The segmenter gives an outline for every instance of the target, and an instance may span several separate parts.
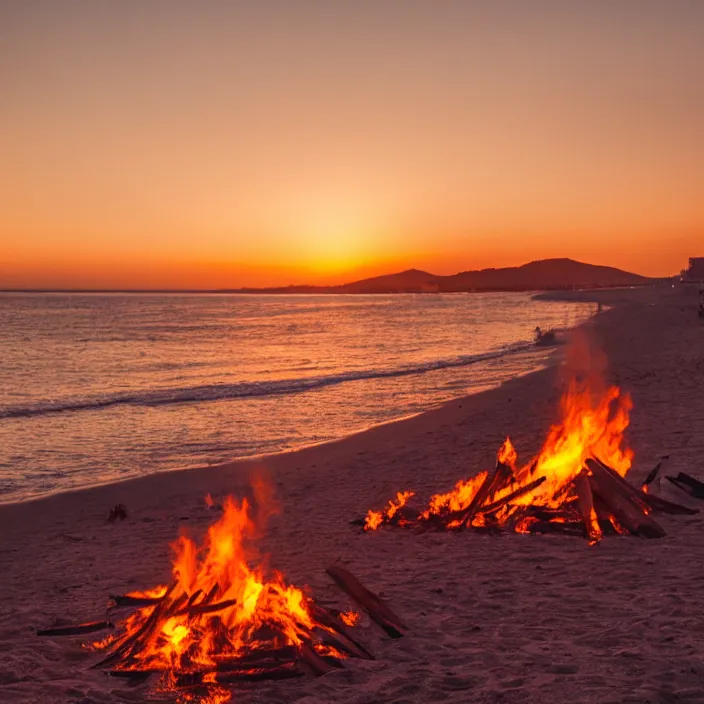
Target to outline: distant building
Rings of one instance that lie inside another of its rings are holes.
[[[683,272],[682,279],[684,282],[699,283],[704,283],[704,257],[689,258],[689,268]]]

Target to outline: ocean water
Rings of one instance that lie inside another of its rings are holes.
[[[535,301],[527,293],[368,296],[144,295],[0,294],[0,504],[150,473],[220,463],[239,457],[286,450],[341,437],[367,427],[430,409],[447,400],[484,389],[543,366],[550,352],[532,345],[534,327],[572,327],[592,314],[591,305]]]

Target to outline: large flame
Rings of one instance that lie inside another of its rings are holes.
[[[532,505],[555,508],[562,504],[568,491],[590,457],[595,457],[625,476],[631,466],[633,451],[625,444],[624,433],[629,423],[629,415],[632,405],[630,397],[615,386],[605,389],[588,377],[582,381],[572,380],[560,402],[560,420],[551,427],[540,452],[529,462],[517,469],[518,454],[508,437],[497,454],[497,469],[509,474],[509,481],[502,481],[499,489],[494,490],[489,473],[485,471],[467,479],[460,480],[450,492],[432,495],[426,508],[419,513],[418,520],[431,520],[435,515],[450,518],[447,527],[457,527],[463,524],[478,526],[484,525],[484,518],[481,514],[474,516],[472,507],[476,503],[485,506],[515,493],[517,497],[497,514],[496,518],[504,523],[518,507]],[[369,511],[365,530],[375,530],[387,522],[388,508],[381,512]],[[596,515],[592,507],[590,532],[593,538],[600,536]],[[523,520],[513,527],[521,533],[527,527]],[[536,487],[529,486],[541,477],[546,478]],[[411,492],[402,492],[397,497],[413,495]]]
[[[629,394],[622,394],[619,388],[614,386],[601,393],[584,384],[580,385],[574,380],[561,400],[561,421],[552,426],[537,459],[524,466],[517,474],[519,483],[526,483],[531,476],[546,476],[546,481],[534,490],[517,500],[517,504],[537,504],[555,507],[559,505],[562,491],[578,475],[588,457],[595,456],[617,471],[621,476],[625,476],[632,465],[633,451],[624,444],[623,434],[628,425],[632,403]]]
[[[223,660],[242,656],[259,648],[266,649],[305,644],[323,654],[344,657],[341,653],[315,639],[313,629],[332,631],[313,617],[313,601],[299,589],[288,584],[279,572],[268,574],[251,540],[258,534],[256,522],[250,518],[250,504],[246,499],[239,502],[228,496],[223,503],[223,515],[208,530],[203,546],[199,548],[192,539],[181,535],[174,544],[173,581],[170,587],[163,586],[144,592],[134,592],[129,596],[157,601],[139,609],[126,620],[123,633],[118,638],[94,645],[99,648],[111,647],[112,653],[119,652],[138,638],[140,647],[132,647],[117,665],[116,669],[147,671],[164,671],[161,688],[171,689],[176,674],[215,671]],[[213,685],[204,699],[190,699],[183,693],[179,701],[200,701],[215,704],[229,700],[229,691]],[[345,614],[345,622],[352,623],[357,616],[352,612]]]

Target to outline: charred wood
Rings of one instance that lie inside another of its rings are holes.
[[[114,628],[114,624],[110,621],[101,621],[89,622],[70,626],[54,627],[35,631],[37,636],[72,636],[81,635]]]
[[[598,542],[602,538],[602,533],[593,503],[593,497],[589,481],[589,477],[586,470],[582,469],[573,480],[573,484],[577,493],[578,504],[585,530],[591,544]]]
[[[675,477],[667,476],[668,480],[694,497],[700,499],[704,499],[704,483],[703,483],[685,473],[681,472]]]
[[[104,658],[93,666],[93,668],[102,667],[128,656],[133,647],[139,642],[144,635],[150,631],[162,616],[170,603],[170,596],[173,591],[177,587],[177,583],[172,583],[166,593],[154,607],[150,615],[144,622],[140,628],[131,635],[124,637],[122,641],[119,641],[111,652]]]
[[[669,514],[675,514],[694,515],[700,511],[697,509],[691,508],[675,503],[669,501],[650,493],[644,493],[643,497],[646,503],[651,507],[654,512]]]
[[[110,595],[109,598],[114,603],[113,607],[121,607],[142,608],[155,605],[161,601],[163,597],[137,597],[126,595]]]
[[[315,621],[335,631],[338,635],[342,637],[347,646],[351,650],[356,650],[353,656],[365,659],[375,660],[373,655],[360,643],[352,636],[344,623],[329,610],[314,603],[310,603],[309,609]]]
[[[593,463],[598,465],[613,478],[614,482],[613,487],[627,499],[636,504],[643,512],[650,513],[650,507],[646,501],[644,492],[628,483],[618,472],[597,458],[588,459],[586,463],[591,471]]]
[[[290,663],[294,662],[298,654],[298,648],[294,645],[277,648],[269,648],[257,649],[243,655],[218,659],[215,670],[222,672],[245,669],[268,667],[285,663]]]
[[[371,618],[393,638],[401,638],[404,634],[405,626],[400,619],[388,606],[382,599],[362,585],[349,571],[338,565],[332,565],[325,570],[341,590],[346,593],[369,614]]]
[[[651,484],[656,478],[660,471],[662,466],[662,462],[658,462],[656,466],[649,473],[643,482],[643,486],[647,486]]]
[[[509,466],[501,462],[497,462],[496,466],[493,472],[485,478],[481,485],[472,499],[469,505],[459,520],[461,526],[469,526],[472,519],[479,509],[499,491],[504,487],[510,485],[514,480],[513,472]]]
[[[212,604],[204,604],[188,605],[178,612],[177,615],[199,616],[211,613],[215,613],[234,606],[238,602],[234,599],[230,599]]]
[[[635,501],[622,486],[629,486],[625,482],[617,480],[610,471],[599,462],[588,459],[586,463],[590,472],[589,480],[593,493],[598,495],[619,524],[632,534],[650,538],[664,537],[666,534],[662,527],[645,513],[640,503]]]
[[[538,478],[500,499],[484,506],[482,506],[477,510],[476,514],[487,514],[496,511],[520,497],[528,493],[542,484],[547,478],[543,476]]]
[[[336,669],[342,668],[343,666],[339,659],[331,656],[324,656],[316,652],[312,645],[304,642],[300,644],[298,654],[300,661],[306,665],[316,676],[321,676]]]
[[[194,672],[177,674],[173,680],[176,687],[190,687],[202,684],[207,677],[208,684],[216,683],[223,684],[251,681],[272,680],[277,680],[303,676],[305,673],[294,663],[284,663],[268,668],[251,668],[221,672]]]
[[[581,521],[571,522],[562,522],[538,520],[534,520],[524,526],[522,532],[548,534],[557,534],[581,537],[587,537],[586,529]]]
[[[188,601],[187,606],[192,606],[195,602],[201,595],[202,594],[202,590],[201,589],[197,589],[190,597]]]

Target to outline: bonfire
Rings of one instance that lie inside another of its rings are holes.
[[[615,386],[605,389],[590,383],[573,379],[561,401],[559,422],[552,426],[538,455],[523,465],[519,465],[517,452],[508,437],[498,452],[495,469],[459,481],[451,491],[431,496],[426,505],[413,507],[414,491],[401,491],[381,510],[370,510],[362,522],[365,531],[374,531],[386,526],[400,526],[457,531],[472,529],[485,532],[558,533],[583,536],[592,544],[598,543],[604,534],[636,535],[651,538],[664,537],[665,531],[652,517],[653,513],[696,513],[695,510],[666,501],[641,488],[633,487],[625,478],[631,467],[634,454],[624,436],[632,406],[631,398]]]
[[[281,573],[267,570],[256,548],[257,525],[250,516],[250,503],[227,498],[222,504],[222,517],[210,527],[202,547],[183,535],[174,543],[173,582],[144,591],[109,597],[107,620],[40,630],[37,634],[47,636],[81,635],[104,629],[117,630],[101,641],[86,646],[105,654],[93,667],[104,668],[110,675],[140,681],[156,676],[158,691],[173,692],[179,703],[219,704],[230,699],[229,685],[243,681],[297,677],[309,672],[319,676],[342,666],[345,657],[374,658],[352,632],[361,615],[355,611],[343,611],[322,606],[303,590],[288,583]],[[361,585],[346,569],[334,564],[326,572],[343,591],[392,637],[402,637],[405,626],[381,599]]]

